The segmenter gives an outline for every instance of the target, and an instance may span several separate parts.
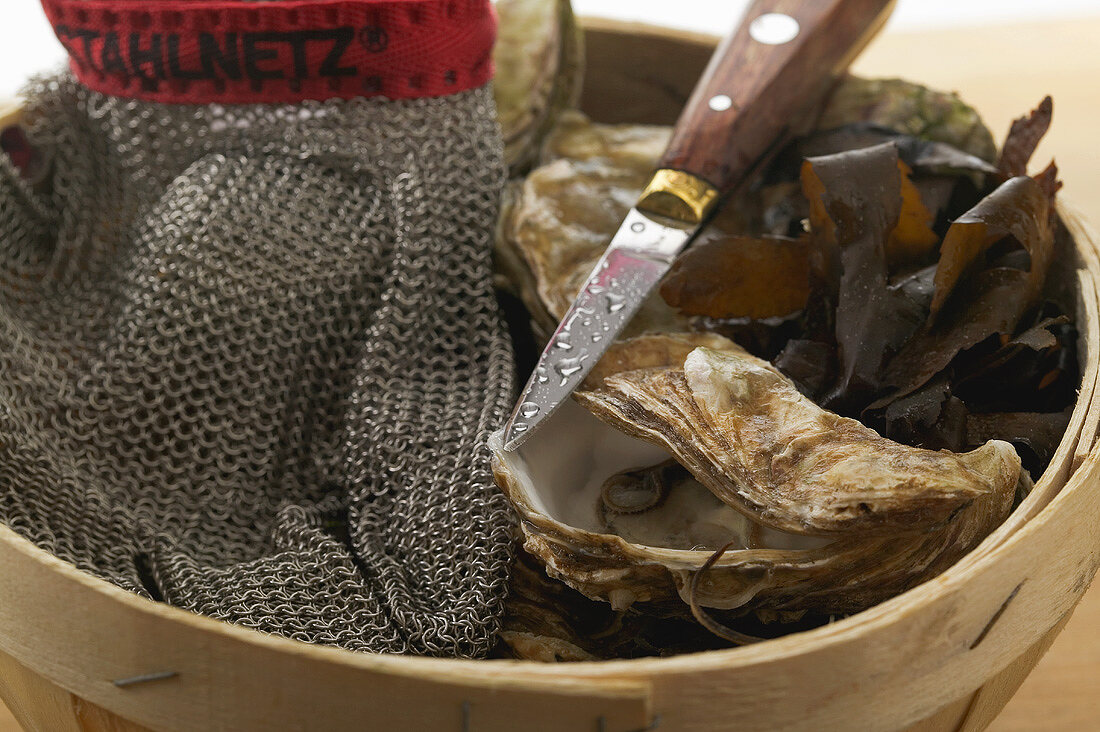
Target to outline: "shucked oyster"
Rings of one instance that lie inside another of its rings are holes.
[[[794,534],[767,528],[728,507],[698,483],[680,476],[654,487],[644,468],[666,462],[670,453],[608,427],[575,404],[566,404],[517,452],[504,452],[499,433],[492,438],[495,476],[521,515],[526,550],[543,560],[548,573],[593,598],[605,599],[620,609],[638,601],[682,607],[689,599],[691,581],[723,537],[741,547],[726,552],[698,581],[696,600],[703,606],[728,609],[767,608],[841,613],[858,611],[894,595],[942,571],[974,546],[1007,516],[1017,487],[1011,468],[982,491],[938,525],[900,531],[889,537],[860,535],[833,540]],[[677,367],[700,345],[726,355],[743,353],[737,346],[713,334],[647,335],[616,345],[586,382],[586,389],[621,375]],[[609,521],[607,504],[640,510],[621,511]],[[998,451],[989,462],[1000,467],[1002,458]],[[662,498],[645,495],[647,491],[667,494]],[[623,479],[635,485],[614,485]]]
[[[521,174],[536,160],[540,143],[553,127],[560,112],[576,104],[583,70],[581,32],[575,21],[569,0],[499,0],[496,7],[499,19],[499,34],[494,53],[496,72],[494,87],[498,115],[505,144],[505,159],[512,175]]]

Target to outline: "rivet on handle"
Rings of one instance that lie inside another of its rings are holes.
[[[709,108],[714,111],[725,111],[731,108],[732,104],[732,100],[728,95],[720,94],[712,97],[708,102]]]
[[[796,19],[783,13],[765,13],[754,19],[749,26],[749,35],[759,43],[770,45],[782,45],[792,40],[798,36],[800,29],[800,25]]]

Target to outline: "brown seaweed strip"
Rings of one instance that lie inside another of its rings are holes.
[[[1048,94],[1038,106],[1027,115],[1013,121],[1005,140],[997,164],[999,170],[1005,178],[1026,175],[1027,164],[1051,124],[1053,107],[1052,98]]]
[[[788,315],[804,308],[810,294],[809,240],[803,238],[730,236],[704,232],[703,238],[676,261],[661,285],[660,293],[668,304],[686,315],[699,315],[722,319],[746,317],[756,319]],[[908,241],[903,240],[899,246],[908,246]]]
[[[850,414],[881,390],[882,368],[889,357],[920,327],[924,313],[903,293],[889,288],[890,266],[887,247],[908,204],[908,225],[897,240],[906,244],[895,247],[906,259],[927,253],[929,245],[928,217],[915,187],[906,187],[906,169],[899,159],[896,145],[888,144],[807,160],[802,169],[803,190],[810,204],[810,218],[818,276],[836,302],[835,333],[838,349],[838,379],[825,405]]]
[[[703,609],[698,596],[702,577],[738,542],[730,542],[713,553],[700,568],[692,576],[689,593],[689,605],[693,616],[703,627],[723,639],[741,645],[746,645],[762,641],[766,639],[742,633],[729,627],[715,619]]]
[[[885,382],[895,387],[893,394],[871,405],[877,408],[920,387],[946,368],[959,353],[976,345],[992,335],[1012,333],[1024,313],[1037,299],[1043,287],[1053,251],[1054,238],[1048,214],[1048,199],[1034,179],[1022,176],[1007,181],[953,224],[945,239],[936,273],[935,291],[927,324],[908,341],[886,367]],[[1013,240],[1029,254],[1030,266],[1027,271],[1006,267],[981,270],[979,265],[990,248],[1006,240]]]
[[[1030,254],[1034,282],[1030,289],[1037,295],[1045,276],[1053,243],[1053,233],[1047,220],[1050,203],[1042,187],[1033,179],[1022,175],[1005,182],[955,221],[944,239],[935,279],[936,290],[930,308],[930,322],[934,321],[960,282],[981,263],[981,259],[993,245],[1008,237],[1012,238]]]
[[[997,439],[1027,446],[1044,466],[1050,459],[1061,440],[1069,421],[1071,410],[1051,413],[1007,412],[984,414],[969,414],[967,421],[967,439],[970,444],[980,444],[990,439]]]

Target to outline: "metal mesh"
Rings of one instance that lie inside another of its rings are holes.
[[[25,122],[29,136],[48,155],[49,173],[42,181],[23,180],[4,155],[0,161],[0,520],[52,553],[124,588],[211,616],[280,635],[357,650],[454,656],[483,656],[493,643],[506,588],[513,517],[491,478],[485,437],[502,422],[512,394],[512,354],[490,285],[490,238],[503,177],[500,138],[488,87],[438,99],[333,101],[292,106],[202,107],[166,106],[102,96],[64,74],[32,84]]]

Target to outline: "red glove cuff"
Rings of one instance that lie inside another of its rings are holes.
[[[392,99],[441,96],[481,86],[493,76],[492,51],[497,20],[489,0],[284,0],[276,2],[249,2],[241,0],[42,0],[47,16],[70,55],[70,65],[77,78],[88,87],[107,94],[161,102],[194,104],[288,102],[382,95]]]

